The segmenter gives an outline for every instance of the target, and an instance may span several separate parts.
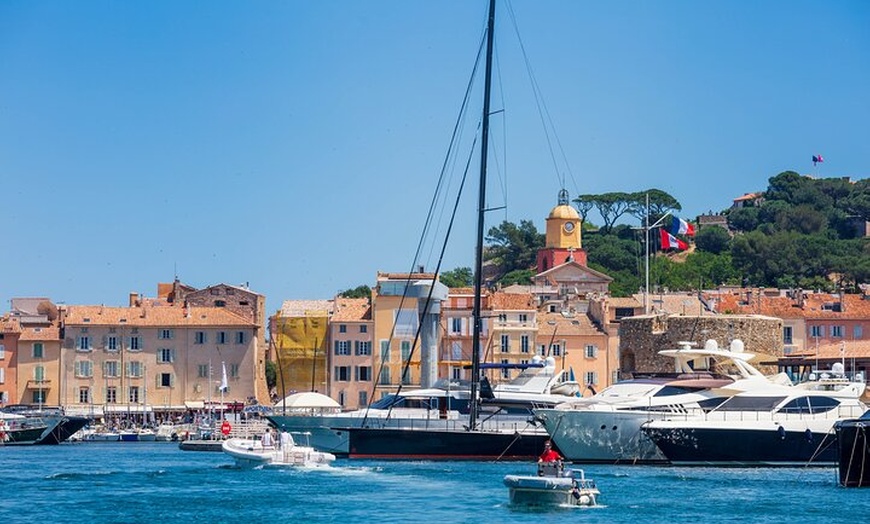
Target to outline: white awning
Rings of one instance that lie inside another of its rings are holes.
[[[205,405],[204,401],[185,401],[184,404],[186,408],[191,409],[204,409]]]
[[[152,412],[152,406],[130,405],[122,405],[108,405],[103,408],[106,414],[110,413],[114,414],[121,413],[139,413]]]

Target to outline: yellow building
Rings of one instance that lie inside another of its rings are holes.
[[[284,398],[290,394],[305,391],[314,391],[327,394],[329,381],[328,340],[328,324],[334,305],[332,300],[286,300],[277,314],[270,319],[271,329],[272,345],[278,370],[276,389],[276,398]]]

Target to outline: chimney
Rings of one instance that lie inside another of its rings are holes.
[[[135,292],[130,292],[129,295],[129,307],[134,307],[138,305],[139,301],[139,294]]]

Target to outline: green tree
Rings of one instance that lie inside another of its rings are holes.
[[[265,377],[268,391],[270,391],[277,386],[277,364],[270,360],[265,360]]]
[[[443,272],[438,276],[441,283],[450,288],[470,287],[473,283],[473,273],[470,267],[459,267],[449,271]]]
[[[499,283],[506,286],[516,284],[525,285],[529,285],[533,283],[532,279],[536,272],[535,270],[529,269],[522,270],[518,269],[509,272],[499,279]]]
[[[534,267],[536,263],[537,251],[545,246],[545,235],[538,232],[532,221],[523,219],[518,226],[505,220],[502,224],[489,230],[486,239],[488,246],[484,255],[485,259],[494,262],[499,268],[499,273],[503,275],[515,270],[526,270]]]
[[[371,288],[367,285],[361,285],[354,288],[345,290],[339,293],[339,297],[350,298],[371,298]]]
[[[729,249],[731,237],[727,230],[721,227],[715,226],[701,228],[695,235],[695,241],[696,247],[700,250],[715,254],[719,254]]]
[[[759,213],[760,209],[757,207],[744,207],[740,208],[734,208],[728,211],[727,214],[728,225],[735,230],[747,232],[755,230],[759,224]]]

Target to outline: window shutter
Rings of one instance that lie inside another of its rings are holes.
[[[172,373],[169,375],[170,379],[170,386],[173,387],[175,386],[175,375],[176,374]]]
[[[170,350],[170,360],[171,362],[175,362],[176,360],[176,348],[175,350],[174,348]]]
[[[104,335],[101,339],[101,348],[105,349],[106,347],[107,349],[107,343],[108,337]]]

